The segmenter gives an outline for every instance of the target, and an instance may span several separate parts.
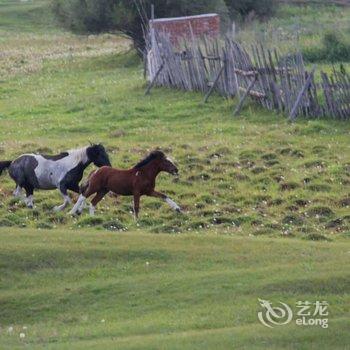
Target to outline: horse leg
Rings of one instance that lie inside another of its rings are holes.
[[[135,221],[138,219],[139,209],[140,198],[140,194],[138,193],[134,193],[133,199],[134,203],[134,217]]]
[[[174,202],[174,201],[164,194],[156,191],[152,191],[152,194],[151,192],[150,196],[158,198],[160,198],[166,202],[172,209],[178,212],[181,212],[181,208],[179,207],[177,203]]]
[[[71,202],[71,200],[69,196],[68,197],[67,188],[65,185],[61,184],[59,189],[64,200],[63,204],[58,206],[56,206],[52,209],[57,212],[60,211],[64,210]]]
[[[86,198],[83,194],[80,194],[77,201],[73,207],[70,212],[71,215],[80,214],[82,214],[81,213],[85,206],[85,202]]]
[[[26,197],[24,200],[25,203],[27,207],[32,209],[33,207],[33,192],[34,188],[33,187],[29,185],[25,185]]]
[[[108,192],[109,191],[105,189],[101,189],[103,190],[98,191],[95,196],[92,200],[90,204],[89,211],[90,215],[92,216],[94,215],[96,206]]]
[[[18,198],[19,196],[19,198],[22,197],[22,190],[21,186],[17,184],[15,191],[13,193],[14,197]]]
[[[76,203],[70,212],[71,215],[80,214],[81,214],[83,209],[84,209],[85,203],[87,198],[93,194],[99,191],[97,184],[92,184],[90,181],[87,186],[88,187],[83,188],[81,193]]]

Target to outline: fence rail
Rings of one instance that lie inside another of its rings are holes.
[[[150,83],[147,92],[155,85],[192,91],[200,91],[205,94],[205,102],[209,99],[212,92],[216,91],[223,96],[245,98],[239,103],[243,105],[244,99],[248,96],[269,110],[274,110],[286,114],[292,119],[299,117],[317,118],[327,116],[341,120],[350,119],[350,74],[333,69],[331,75],[321,71],[321,81],[317,83],[314,72],[307,71],[301,53],[295,53],[282,56],[275,50],[267,49],[261,44],[244,47],[230,38],[216,39],[206,37],[184,41],[180,47],[173,45],[165,33],[153,33],[147,36],[147,73]]]

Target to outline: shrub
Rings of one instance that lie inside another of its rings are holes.
[[[324,36],[322,40],[322,45],[319,47],[313,47],[304,49],[303,54],[305,59],[310,62],[342,62],[350,62],[350,43],[341,33],[335,32],[327,32]]]
[[[225,0],[227,6],[229,10],[230,16],[233,18],[244,18],[252,16],[252,17],[256,16],[260,18],[266,18],[271,16],[274,14],[277,7],[277,0]]]
[[[62,24],[67,28],[73,31],[83,33],[96,33],[108,31],[120,31],[126,34],[132,38],[137,48],[143,48],[144,44],[143,36],[142,21],[139,14],[144,10],[149,13],[144,13],[143,17],[150,17],[150,10],[152,2],[155,6],[155,14],[157,18],[199,14],[209,12],[215,12],[221,15],[222,20],[225,22],[228,17],[228,11],[224,0],[199,0],[190,2],[186,0],[170,0],[166,1],[158,0],[142,0],[143,10],[137,5],[142,2],[137,0],[133,1],[127,0],[53,0],[53,12]]]
[[[73,31],[78,32],[91,32],[95,33],[109,30],[113,27],[114,1],[110,0],[53,0],[52,7],[54,13],[63,25]]]

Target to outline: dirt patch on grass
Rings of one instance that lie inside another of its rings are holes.
[[[299,226],[303,224],[304,221],[303,218],[297,215],[292,214],[288,214],[290,215],[286,215],[282,220],[282,223],[285,224],[295,225]]]
[[[324,206],[319,206],[311,208],[306,212],[307,216],[315,218],[329,218],[334,216],[335,215],[333,211],[328,207]]]
[[[297,189],[297,188],[301,186],[298,183],[294,182],[285,182],[280,185],[280,190],[283,191],[289,191]]]
[[[346,197],[344,198],[339,201],[339,205],[343,207],[346,207],[350,206],[350,197]]]

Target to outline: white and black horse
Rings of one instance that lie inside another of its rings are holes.
[[[24,154],[12,161],[8,161],[0,162],[0,173],[8,167],[10,176],[16,183],[16,189],[13,195],[20,196],[23,187],[26,193],[25,203],[28,207],[33,208],[33,195],[34,189],[42,189],[46,190],[59,189],[64,199],[64,203],[54,208],[55,211],[64,210],[71,201],[66,190],[70,190],[79,193],[79,182],[81,181],[85,169],[89,164],[94,163],[97,167],[106,166],[111,166],[109,158],[104,147],[100,144],[95,144],[78,149],[70,150],[54,156],[50,156],[35,154]]]

